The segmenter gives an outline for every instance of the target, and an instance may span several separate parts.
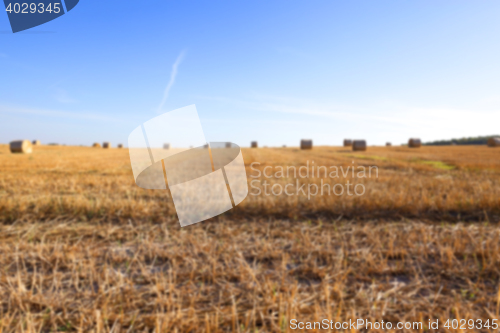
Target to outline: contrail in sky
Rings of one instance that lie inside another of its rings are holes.
[[[175,82],[176,77],[178,69],[178,67],[182,61],[184,57],[185,53],[184,49],[179,55],[176,60],[174,64],[172,66],[172,70],[170,79],[165,89],[162,101],[158,107],[158,112],[160,113],[165,104],[167,99],[168,99],[170,89],[171,89]]]

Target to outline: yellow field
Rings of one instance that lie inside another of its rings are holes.
[[[340,147],[319,147],[307,152],[292,148],[243,149],[249,183],[253,185],[246,200],[234,209],[216,218],[181,229],[171,200],[166,191],[144,190],[135,186],[126,149],[40,146],[30,155],[12,155],[4,144],[0,149],[0,332],[77,331],[112,332],[140,331],[215,332],[290,332],[290,320],[306,321],[364,319],[375,321],[415,321],[423,323],[423,328],[408,331],[448,331],[441,326],[448,319],[499,319],[500,309],[500,149],[475,146],[429,147],[414,149],[403,147],[369,147],[367,152],[356,152]],[[364,195],[307,195],[308,190],[328,184],[332,187],[347,182],[364,187]],[[357,171],[330,177],[332,170],[354,166]],[[440,319],[440,330],[425,329],[428,319]],[[372,177],[358,177],[362,167],[372,171]],[[308,165],[309,178],[285,171],[305,171]],[[289,185],[291,195],[275,194]],[[466,331],[494,332],[492,328]],[[295,191],[304,184],[305,193]]]

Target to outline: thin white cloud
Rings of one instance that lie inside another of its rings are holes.
[[[114,118],[86,112],[79,113],[64,111],[42,109],[22,107],[4,105],[0,105],[0,113],[24,114],[45,116],[49,117],[62,118],[83,119],[105,121],[115,122],[119,119]]]
[[[178,67],[182,61],[184,57],[185,53],[184,49],[179,55],[176,60],[172,66],[172,70],[170,78],[170,80],[167,85],[164,92],[163,98],[157,110],[160,114],[169,96],[170,89],[173,87],[177,75],[178,69]]]
[[[265,113],[271,112],[298,116],[292,118],[294,122],[303,118],[304,129],[298,132],[313,137],[338,137],[335,142],[341,142],[340,138],[347,137],[368,139],[370,143],[382,143],[386,141],[399,142],[406,142],[408,137],[419,137],[426,141],[458,137],[495,134],[499,132],[497,123],[500,123],[499,105],[495,108],[481,108],[473,109],[444,106],[412,106],[396,102],[387,102],[379,104],[361,105],[343,105],[332,103],[319,103],[315,101],[293,98],[274,96],[257,95],[242,100],[220,97],[208,97],[198,96],[198,98],[212,100],[239,108]],[[322,127],[318,122],[329,125],[330,130],[326,132],[320,132]],[[265,118],[262,122],[269,122],[269,118]],[[307,131],[306,126],[315,130]]]
[[[500,123],[500,115],[499,111],[483,110],[472,110],[449,107],[419,107],[395,104],[391,105],[373,105],[361,107],[347,107],[341,108],[336,105],[293,105],[286,103],[264,103],[257,109],[285,113],[330,118],[334,125],[340,124],[344,127],[348,127],[359,135],[374,135],[389,129],[398,133],[401,138],[409,134],[431,140],[442,138],[472,135],[486,135],[498,131],[496,124]],[[340,108],[346,111],[339,111]]]

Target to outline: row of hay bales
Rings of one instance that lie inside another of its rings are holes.
[[[343,145],[346,147],[352,147],[354,151],[355,150],[366,150],[367,145],[366,144],[366,140],[355,140],[345,139]],[[313,148],[313,140],[309,139],[302,139],[300,143],[300,148],[304,150],[308,150]],[[251,144],[251,148],[258,148],[258,142],[256,141],[252,141]],[[283,148],[286,148],[286,145],[283,145]],[[391,143],[386,144],[389,146],[390,144]]]
[[[345,147],[351,147],[355,151],[363,151],[367,149],[367,145],[366,140],[357,140],[345,139],[343,143],[344,148]],[[408,143],[408,147],[413,148],[417,148],[421,147],[421,140],[417,138],[410,138]],[[388,142],[384,145],[387,147],[391,147],[393,143],[389,142]]]
[[[30,140],[16,140],[11,142],[10,141],[9,146],[11,153],[20,153],[29,154],[33,152],[33,146],[40,146],[41,142],[38,140],[28,141]],[[110,148],[111,146],[112,145],[108,142],[104,142],[102,146],[103,148]],[[93,147],[100,148],[101,146],[99,143],[95,143],[91,146]],[[123,144],[119,144],[118,143],[117,148],[123,148]],[[54,143],[50,144],[48,145],[58,145]]]
[[[16,140],[11,142],[10,143],[10,151],[13,153],[32,153],[33,147],[41,145],[40,140],[34,140],[30,142],[29,140]],[[352,151],[365,151],[367,148],[366,140],[358,140],[344,139],[343,144],[344,147],[352,147]],[[300,143],[300,148],[304,150],[313,149],[313,141],[310,139],[302,139]],[[420,148],[422,145],[420,138],[410,138],[408,142],[408,148]],[[489,138],[487,145],[489,147],[500,147],[500,137]],[[107,149],[111,148],[111,144],[105,141],[102,145],[98,143],[94,143],[91,147],[97,148],[101,148]],[[258,141],[251,141],[251,148],[258,148]],[[165,143],[163,149],[170,149],[170,143]],[[116,148],[123,148],[123,144],[118,144]],[[387,142],[386,145],[388,147],[392,146],[391,142]],[[226,144],[226,148],[230,148],[232,144]]]
[[[352,151],[364,151],[367,149],[367,145],[366,140],[360,140],[344,139],[343,144],[344,147],[352,147]],[[410,138],[408,142],[408,148],[420,148],[422,145],[421,139],[417,138]],[[313,141],[309,139],[302,139],[300,143],[300,148],[306,150],[313,148]],[[490,147],[500,147],[500,138],[490,138],[487,145]],[[258,141],[251,141],[251,148],[258,148]],[[392,145],[389,141],[386,144],[387,147],[391,147]]]
[[[101,147],[105,149],[107,149],[111,148],[111,144],[108,142],[103,142],[102,146],[98,143],[94,143],[92,146],[92,147],[97,148],[101,148]],[[123,145],[118,143],[117,148],[123,148]]]
[[[343,143],[344,148],[345,147],[352,147],[353,152],[354,151],[364,151],[367,149],[367,145],[366,140],[357,140],[345,139]],[[420,139],[418,138],[410,138],[408,142],[408,147],[411,148],[420,148],[422,144]],[[393,143],[387,142],[385,147],[391,147]]]
[[[167,150],[171,147],[169,143],[164,143],[163,148],[163,149]],[[232,148],[232,144],[228,142],[225,143],[225,148]],[[190,146],[190,148],[193,148],[193,146]],[[119,148],[121,148],[120,146]]]

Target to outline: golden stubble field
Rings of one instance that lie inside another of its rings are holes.
[[[500,310],[500,149],[475,146],[429,147],[414,149],[403,147],[371,147],[365,152],[353,152],[343,147],[319,147],[307,152],[292,148],[243,149],[249,183],[253,181],[249,196],[241,205],[219,217],[181,229],[166,191],[144,190],[136,187],[131,173],[127,150],[45,146],[37,147],[32,155],[11,155],[4,144],[0,149],[0,332],[92,331],[97,332],[290,332],[290,320],[306,321],[364,319],[375,321],[416,321],[424,323],[420,331],[449,331],[441,326],[438,330],[426,328],[427,319],[498,319]],[[308,177],[276,175],[280,168],[308,166],[312,175],[312,165],[329,167],[376,167],[378,177],[358,177],[348,173],[337,178],[321,173]],[[295,186],[334,185],[348,182],[365,187],[364,195],[296,195]],[[289,185],[290,194],[266,195],[264,182],[269,183],[267,194]],[[484,328],[466,331],[496,331]]]

